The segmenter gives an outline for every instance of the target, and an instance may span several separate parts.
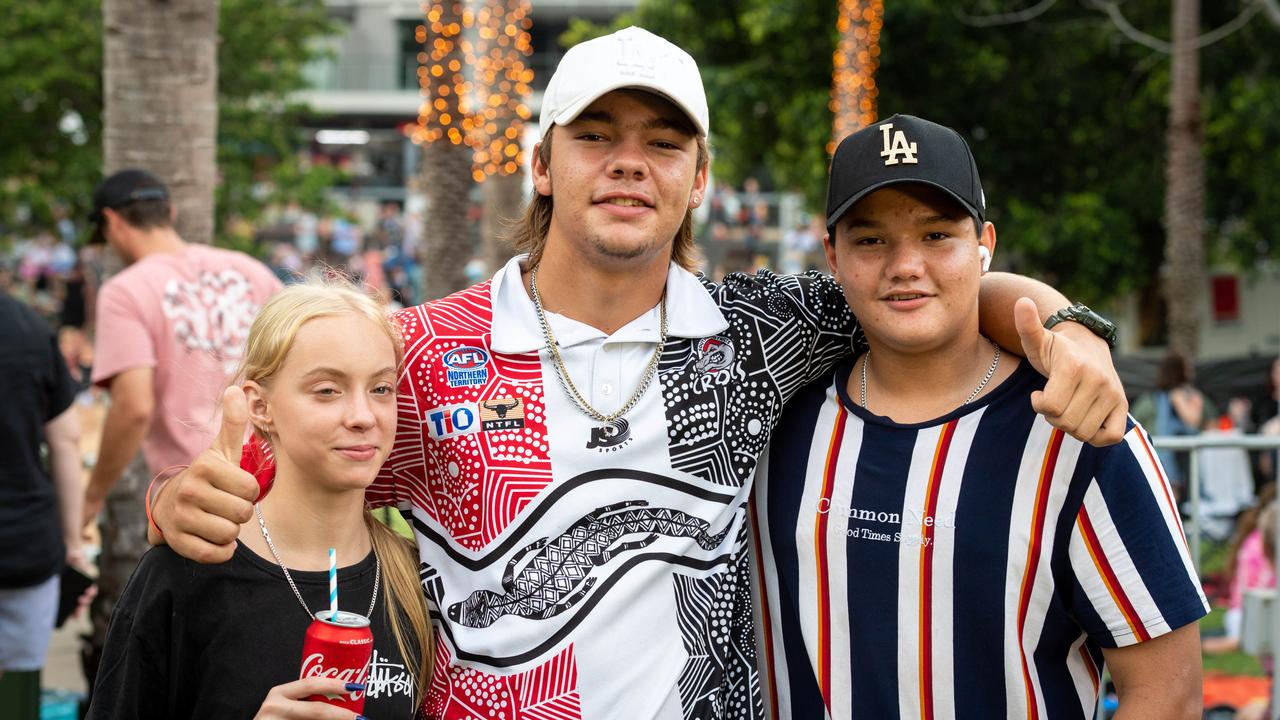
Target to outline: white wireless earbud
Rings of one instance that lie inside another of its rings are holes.
[[[981,263],[981,268],[984,273],[989,270],[991,262],[991,252],[984,246],[979,244],[978,253]]]

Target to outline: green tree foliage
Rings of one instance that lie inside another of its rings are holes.
[[[102,52],[102,6],[93,0],[0,0],[0,17],[8,18],[0,35],[0,155],[0,227],[48,226],[54,205],[66,206],[75,218],[85,217],[92,189],[101,176]],[[322,0],[220,0],[218,163],[220,176],[217,214],[220,235],[231,217],[254,218],[265,203],[281,199],[319,200],[311,190],[310,173],[296,166],[297,125],[306,109],[287,100],[288,94],[305,86],[301,68],[316,55],[314,39],[333,31]],[[254,188],[275,187],[271,194]]]
[[[1004,257],[1013,258],[1015,269],[1045,278],[1068,293],[1095,302],[1156,283],[1163,256],[1164,135],[1169,84],[1169,56],[1129,40],[1108,17],[1079,0],[1060,0],[1050,11],[1023,23],[985,26],[962,20],[961,11],[974,16],[1021,10],[1034,4],[1019,0],[886,0],[879,83],[879,114],[912,113],[955,127],[969,140],[978,159]],[[737,183],[750,174],[770,177],[779,188],[802,191],[812,209],[821,210],[824,196],[831,117],[828,108],[836,14],[836,0],[643,0],[637,10],[614,25],[639,24],[689,49],[702,67],[711,106],[715,170],[720,178]],[[1280,143],[1280,30],[1257,15],[1244,29],[1202,50],[1208,193],[1208,232],[1218,257],[1251,268],[1259,258],[1279,258],[1280,170],[1274,150]],[[1129,0],[1121,5],[1134,25],[1154,37],[1169,38],[1169,0]],[[1236,17],[1248,0],[1204,3],[1202,26],[1206,32]],[[563,38],[567,44],[612,29],[578,25]]]
[[[101,11],[99,4],[88,0],[29,2],[22,0],[0,0],[0,16],[6,19],[0,31],[0,135],[0,228],[25,221],[49,226],[54,203],[87,194],[100,177],[101,155],[102,62]]]
[[[334,31],[321,0],[221,0],[218,100],[219,104],[218,161],[221,180],[218,187],[217,208],[220,235],[225,231],[227,218],[255,219],[266,204],[295,199],[310,209],[320,209],[327,202],[324,195],[313,192],[317,182],[330,188],[337,178],[333,168],[300,168],[298,161],[299,127],[308,109],[287,99],[289,93],[304,88],[303,66],[317,56],[315,39]],[[262,187],[272,188],[268,194],[256,189]]]
[[[1276,153],[1280,145],[1280,28],[1258,19],[1224,43],[1232,52],[1228,53],[1213,46],[1202,52],[1203,71],[1206,77],[1206,116],[1205,137],[1208,190],[1207,207],[1210,236],[1221,240],[1215,249],[1246,269],[1257,267],[1259,260],[1280,258],[1280,156]]]

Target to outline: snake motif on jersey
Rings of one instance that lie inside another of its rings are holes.
[[[606,563],[621,553],[645,548],[662,536],[692,538],[703,549],[712,550],[721,544],[730,529],[711,535],[707,522],[687,513],[667,508],[649,508],[647,501],[635,500],[602,507],[577,520],[562,534],[553,538],[541,538],[519,550],[508,563],[502,579],[503,593],[477,589],[466,599],[450,606],[447,611],[450,619],[467,627],[485,628],[508,614],[530,619],[548,619],[566,611],[585,597],[598,579],[589,575],[593,569]],[[637,539],[620,542],[626,535],[645,533]],[[531,554],[531,558],[517,571],[517,566]]]

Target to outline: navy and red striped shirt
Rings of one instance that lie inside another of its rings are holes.
[[[1105,648],[1133,645],[1198,620],[1208,609],[1191,562],[1172,494],[1145,432],[1132,422],[1120,445],[1095,449],[1055,430],[1031,408],[1029,396],[1045,382],[1026,362],[991,393],[934,421],[906,426],[868,412],[851,402],[845,390],[851,367],[847,362],[828,379],[803,389],[787,409],[761,465],[756,490],[762,573],[763,654],[775,718],[1022,718],[1087,720],[1093,716]]]

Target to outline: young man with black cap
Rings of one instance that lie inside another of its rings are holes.
[[[1130,421],[1121,444],[1097,448],[1065,435],[1033,410],[1047,382],[1024,361],[1004,353],[978,329],[978,287],[997,245],[975,163],[965,140],[948,128],[912,116],[896,115],[847,137],[838,147],[831,170],[825,246],[828,262],[866,336],[868,350],[797,394],[780,421],[791,432],[775,435],[756,482],[763,564],[764,659],[778,717],[1092,719],[1105,662],[1121,697],[1118,718],[1199,718],[1200,672],[1197,621],[1208,609],[1189,558],[1172,493],[1145,432]],[[1101,322],[1082,306],[1072,311],[1086,322]]]
[[[696,64],[686,52],[642,29],[630,28],[570,48],[547,87],[541,111],[542,138],[533,161],[534,198],[516,238],[521,255],[485,283],[398,315],[408,346],[400,384],[400,434],[369,500],[409,506],[419,545],[423,584],[439,620],[435,678],[424,711],[431,718],[556,716],[566,718],[750,718],[762,713],[748,593],[745,509],[756,460],[787,398],[848,350],[853,320],[835,284],[822,277],[735,276],[718,287],[695,277],[691,212],[706,191],[708,110]],[[242,427],[228,422],[219,443],[160,493],[156,520],[175,550],[200,560],[224,558],[240,524],[250,520],[259,485],[240,469]],[[1063,402],[1091,406],[1099,394],[1064,389]],[[224,418],[244,417],[234,393],[226,399]],[[1023,293],[1043,286],[1015,278],[1005,285]],[[1068,365],[1080,356],[1069,352],[1053,358]],[[1005,341],[1019,340],[1007,319]]]
[[[215,437],[218,395],[239,359],[251,321],[262,303],[280,288],[280,283],[264,265],[242,253],[184,242],[173,227],[174,212],[165,184],[145,170],[128,169],[107,177],[94,191],[93,230],[90,242],[108,244],[128,266],[103,284],[98,296],[92,382],[110,391],[111,401],[104,423],[99,452],[86,492],[82,525],[101,515],[100,590],[91,612],[94,628],[86,655],[86,674],[92,676],[105,638],[109,617],[123,587],[146,548],[146,521],[141,504],[149,477],[171,465],[189,463]]]

